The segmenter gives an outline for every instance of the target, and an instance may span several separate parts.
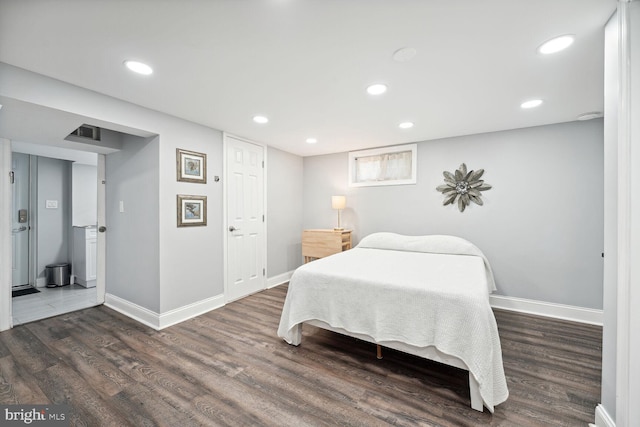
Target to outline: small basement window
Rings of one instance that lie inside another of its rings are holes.
[[[349,153],[349,187],[416,184],[416,178],[417,144],[410,144],[406,145],[387,147],[358,151]]]

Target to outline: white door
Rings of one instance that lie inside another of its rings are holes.
[[[235,300],[256,292],[265,288],[265,238],[264,205],[264,147],[225,134],[226,166],[225,180],[227,193],[226,205],[227,209],[227,259],[225,293],[227,301]]]
[[[21,286],[29,284],[29,241],[30,219],[31,213],[29,209],[29,154],[13,153],[12,158],[13,183],[12,188],[12,251],[13,255],[12,262],[12,287]]]

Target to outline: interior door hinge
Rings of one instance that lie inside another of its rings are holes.
[[[262,168],[264,168],[264,159],[262,162]]]
[[[10,184],[14,184],[15,182],[15,176],[14,171],[11,171],[9,172]]]
[[[265,222],[265,216],[263,213],[262,217],[262,221]]]
[[[266,270],[267,269],[263,268],[263,277],[266,276]]]

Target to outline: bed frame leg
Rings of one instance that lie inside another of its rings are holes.
[[[377,346],[377,356],[376,354],[377,359],[382,359],[382,348],[378,343]]]
[[[470,391],[471,405],[472,409],[483,412],[483,402],[482,398],[480,394],[479,385],[471,373],[469,371],[469,387]]]
[[[302,323],[299,323],[292,328],[292,333],[293,337],[292,340],[291,345],[297,346],[301,344],[302,334]]]

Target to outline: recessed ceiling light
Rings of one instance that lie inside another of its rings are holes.
[[[407,47],[396,50],[393,54],[393,59],[398,62],[407,62],[414,58],[417,52],[415,48]]]
[[[307,138],[306,141],[306,143],[313,144],[317,143],[319,141],[315,138]]]
[[[139,74],[145,75],[149,75],[153,73],[153,69],[149,66],[146,64],[136,61],[126,60],[128,61],[124,61],[124,65],[130,70]]]
[[[387,86],[383,84],[374,84],[367,87],[367,92],[372,95],[379,95],[385,93],[387,90]]]
[[[261,115],[257,115],[253,117],[253,121],[257,123],[262,124],[268,123],[269,119],[266,117]]]
[[[577,119],[581,121],[584,121],[593,119],[598,118],[603,116],[604,115],[600,112],[587,112],[589,113],[584,113],[578,116]]]
[[[521,106],[521,108],[526,109],[534,108],[540,106],[543,102],[542,100],[538,99],[534,99],[522,103]]]
[[[540,46],[537,51],[543,54],[550,54],[558,52],[567,48],[573,43],[575,39],[574,35],[568,34],[570,35],[565,35],[559,36],[547,41]]]
[[[404,122],[397,125],[402,129],[408,129],[413,127],[414,125],[414,123],[412,122]]]

